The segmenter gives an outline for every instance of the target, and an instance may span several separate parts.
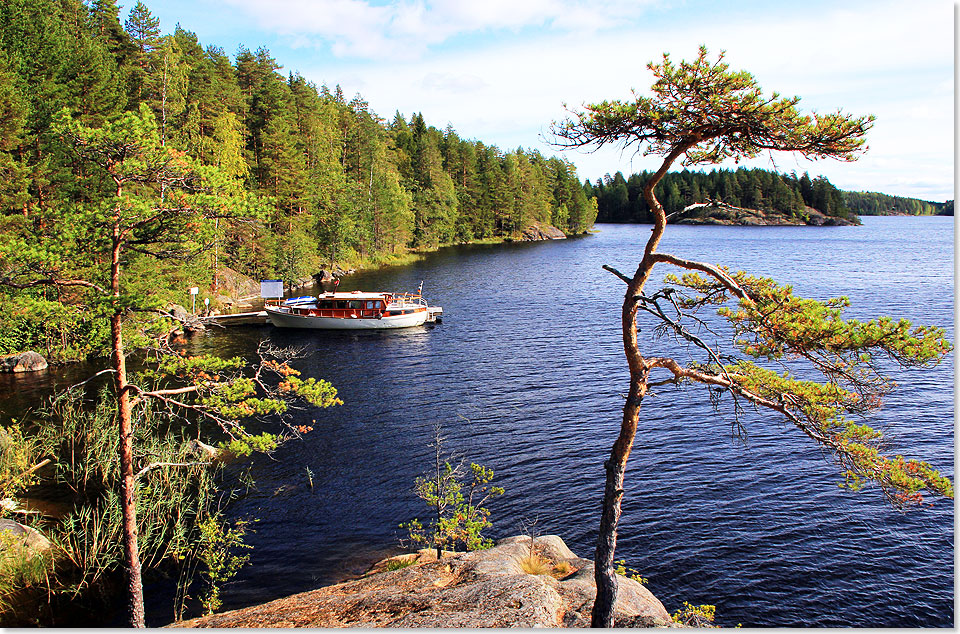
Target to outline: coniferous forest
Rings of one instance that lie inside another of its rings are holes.
[[[806,172],[799,178],[795,173],[787,175],[761,169],[740,168],[736,170],[719,169],[706,172],[684,170],[666,174],[656,188],[657,195],[667,214],[676,213],[689,205],[709,200],[722,202],[733,206],[772,212],[789,217],[802,217],[805,207],[811,207],[828,216],[848,219],[856,212],[848,208],[843,193],[822,176],[812,179]],[[596,197],[598,204],[597,222],[652,222],[652,215],[642,195],[642,189],[653,173],[645,171],[626,178],[620,172],[591,184],[587,182],[584,187],[587,197]]]
[[[588,233],[596,222],[651,222],[641,191],[652,172],[582,182],[571,161],[522,148],[507,150],[433,126],[419,113],[377,115],[361,95],[345,95],[339,86],[318,85],[282,65],[263,47],[227,52],[180,26],[163,25],[140,0],[122,14],[117,0],[0,0],[0,358],[41,357],[33,369],[85,360],[102,369],[59,391],[59,376],[46,386],[59,392],[0,429],[0,520],[11,514],[46,531],[51,543],[37,556],[12,548],[8,529],[0,533],[0,624],[107,624],[124,583],[132,625],[144,624],[144,586],[166,584],[174,618],[221,608],[220,590],[249,559],[243,552],[247,519],[228,518],[223,510],[252,487],[251,470],[233,470],[237,462],[313,431],[304,419],[281,416],[296,404],[322,409],[344,404],[333,385],[318,377],[304,377],[288,362],[300,352],[257,344],[258,361],[193,354],[181,336],[200,321],[175,304],[189,294],[212,297],[214,309],[237,303],[219,291],[267,278],[301,282],[322,269],[388,265],[446,245],[517,240],[531,225],[553,225],[568,235]],[[886,213],[952,213],[952,205],[875,194],[841,192],[825,178],[741,168],[667,173],[655,190],[668,214],[707,200],[803,219],[811,208],[837,218]],[[488,510],[471,502],[448,507],[458,518],[444,531],[476,544]],[[455,498],[462,486],[449,462],[441,475],[441,427],[434,437],[436,473]],[[49,495],[55,503],[49,518],[17,504],[28,494]],[[950,349],[932,329],[934,343],[916,353],[920,360]],[[438,510],[450,503],[426,487],[416,495]],[[470,470],[481,486],[490,481],[493,472],[471,462]],[[313,471],[304,464],[310,495],[314,493]],[[417,519],[404,526],[416,542]],[[355,479],[376,497],[381,492]]]
[[[894,196],[876,192],[843,192],[843,198],[850,211],[859,215],[952,215],[953,201],[941,203],[905,197]]]
[[[161,142],[242,182],[247,191],[269,202],[270,212],[259,226],[238,225],[225,228],[223,263],[252,276],[303,277],[330,263],[376,262],[403,251],[465,241],[513,236],[533,222],[551,223],[568,233],[581,233],[592,225],[596,210],[585,195],[571,162],[520,148],[506,151],[479,141],[462,139],[451,127],[440,131],[418,115],[380,118],[359,95],[348,97],[337,87],[317,86],[295,72],[284,73],[266,49],[241,49],[232,57],[216,46],[204,46],[193,33],[178,26],[167,36],[146,5],[137,2],[122,25],[116,0],[12,0],[0,6],[0,206],[5,216],[19,215],[41,224],[46,210],[97,194],[74,188],[81,168],[51,131],[51,122],[64,107],[82,124],[93,127],[146,103],[156,120]]]
[[[810,177],[807,172],[798,177],[796,173],[784,174],[762,169],[739,168],[735,170],[715,169],[708,172],[684,170],[666,174],[656,188],[656,193],[667,214],[674,214],[690,204],[717,201],[733,206],[771,212],[789,217],[802,218],[806,206],[815,209],[827,216],[849,219],[858,215],[931,215],[952,211],[952,202],[939,203],[869,192],[845,192],[838,189],[824,176]],[[597,222],[652,222],[652,216],[641,191],[653,173],[645,171],[625,178],[621,172],[583,185],[588,198],[596,198],[598,207]]]

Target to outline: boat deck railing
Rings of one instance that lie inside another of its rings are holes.
[[[426,301],[420,294],[410,293],[397,293],[399,294],[394,294],[390,306],[397,305],[402,307],[409,306],[415,306],[429,307]]]

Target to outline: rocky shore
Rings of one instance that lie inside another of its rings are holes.
[[[535,223],[521,233],[520,241],[537,241],[563,239],[567,237],[565,233],[556,227],[550,225],[539,223]]]
[[[811,207],[806,207],[800,217],[790,217],[775,213],[732,206],[721,202],[708,202],[691,205],[668,217],[668,222],[674,224],[703,225],[775,226],[852,226],[860,223],[827,215]]]
[[[364,577],[245,608],[176,623],[167,627],[288,627],[385,627],[475,628],[484,627],[589,627],[591,609],[596,593],[593,562],[574,555],[559,536],[541,536],[532,541],[527,535],[502,539],[493,549],[463,553],[446,553],[439,561],[429,549],[380,561]],[[615,617],[616,627],[652,627],[673,626],[672,619],[658,599],[638,582],[620,575]]]

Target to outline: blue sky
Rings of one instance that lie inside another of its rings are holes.
[[[871,150],[856,163],[811,162],[789,155],[763,156],[748,165],[825,175],[841,189],[874,191],[938,201],[954,198],[954,3],[942,0],[759,2],[751,0],[604,0],[588,2],[568,0],[144,0],[168,34],[177,24],[197,34],[202,45],[217,45],[233,56],[239,46],[268,48],[285,72],[295,71],[318,84],[340,85],[349,98],[358,92],[382,118],[422,112],[428,123],[442,129],[450,124],[461,136],[510,149],[522,146],[551,155],[562,153],[546,143],[550,122],[565,117],[564,106],[630,96],[631,87],[643,93],[653,81],[645,64],[669,51],[675,59],[692,58],[702,43],[715,53],[725,49],[731,67],[751,71],[766,90],[801,96],[802,109],[876,115],[878,121],[867,139]],[[619,170],[625,174],[658,167],[658,159],[607,149],[594,153],[562,152],[576,165],[581,178],[596,179]],[[122,19],[134,1],[123,0]]]

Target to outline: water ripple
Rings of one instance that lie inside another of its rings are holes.
[[[627,382],[618,324],[623,285],[599,265],[633,270],[647,226],[601,226],[600,235],[555,243],[447,248],[413,265],[345,278],[343,288],[414,288],[424,279],[424,293],[445,310],[444,324],[392,333],[291,333],[264,328],[216,333],[202,339],[209,350],[250,353],[263,336],[278,344],[306,343],[310,350],[299,369],[334,382],[346,404],[340,408],[302,414],[316,431],[254,465],[259,488],[230,509],[235,516],[260,517],[250,564],[225,591],[225,608],[233,608],[305,590],[355,574],[396,546],[398,524],[426,511],[411,492],[413,479],[428,468],[434,421],[442,421],[449,448],[494,468],[507,494],[492,505],[495,537],[518,533],[522,521],[539,518],[539,529],[561,534],[578,555],[592,556],[603,483],[602,463],[617,432]],[[617,555],[650,579],[650,588],[672,611],[683,601],[716,604],[722,624],[752,626],[952,627],[953,623],[953,508],[949,503],[905,516],[891,510],[875,492],[853,495],[839,490],[836,468],[792,428],[763,413],[746,413],[747,442],[732,439],[730,410],[713,411],[702,389],[661,389],[644,403],[636,446],[630,460]],[[863,228],[797,228],[671,227],[661,249],[792,282],[797,292],[821,299],[847,293],[853,302],[851,317],[888,313],[946,326],[953,337],[952,219],[922,218],[868,218]],[[944,472],[953,471],[953,358],[931,371],[910,371],[900,376],[901,388],[869,423],[891,429],[904,453],[923,455]],[[662,340],[652,347],[680,355],[683,351]],[[305,466],[315,473],[315,489],[306,486]]]

